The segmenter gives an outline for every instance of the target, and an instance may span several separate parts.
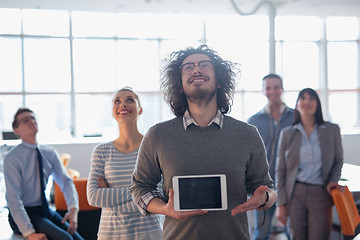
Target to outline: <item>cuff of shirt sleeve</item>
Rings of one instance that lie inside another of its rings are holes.
[[[30,235],[36,232],[34,231],[36,230],[34,230],[21,234],[26,238]]]
[[[71,205],[68,207],[68,211],[69,211],[74,208],[78,210],[79,210],[79,206],[77,205]]]
[[[144,215],[146,216],[150,216],[154,214],[152,213],[147,211],[147,207],[150,201],[154,198],[156,198],[156,197],[161,199],[164,200],[163,197],[160,192],[156,191],[152,191],[145,194],[139,199],[138,204],[139,211]]]

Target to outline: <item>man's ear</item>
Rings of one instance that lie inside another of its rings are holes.
[[[14,128],[13,131],[19,138],[20,136],[19,132],[20,134],[20,132],[18,128]]]

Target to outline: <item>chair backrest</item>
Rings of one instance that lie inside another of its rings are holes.
[[[87,200],[86,190],[87,184],[87,179],[74,179],[73,181],[79,196],[79,211],[88,210],[95,210],[100,208],[90,206]],[[67,206],[62,192],[61,191],[60,187],[55,183],[55,189],[54,198],[55,206],[57,210],[67,210]]]
[[[70,165],[71,155],[67,153],[61,153],[60,156],[60,158],[62,162],[66,169],[68,169],[69,163]]]
[[[337,189],[333,189],[332,191],[332,195],[340,221],[342,231],[344,235],[349,236],[354,235],[357,227],[360,223],[360,216],[352,195],[347,186],[344,186],[343,190],[341,191]]]
[[[71,155],[67,153],[61,153],[60,156],[60,158],[63,164],[67,170],[68,174],[72,179],[79,178],[80,178],[80,172],[74,169],[68,168],[70,163],[71,157]]]

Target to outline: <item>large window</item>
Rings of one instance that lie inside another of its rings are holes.
[[[35,110],[39,120],[40,129],[39,138],[53,140],[55,135],[58,141],[72,137],[95,136],[101,135],[107,138],[114,138],[118,134],[116,125],[111,115],[111,98],[114,91],[124,86],[130,86],[139,92],[144,111],[140,119],[140,129],[143,133],[154,124],[172,117],[169,107],[163,100],[160,90],[160,71],[163,65],[163,61],[172,51],[206,43],[215,50],[224,58],[241,64],[241,74],[230,115],[241,120],[246,120],[266,104],[266,100],[261,91],[262,77],[269,73],[269,20],[267,16],[157,14],[74,12],[47,10],[0,9],[0,130],[10,132],[12,118],[17,108],[25,105]],[[360,113],[359,46],[359,19],[355,17],[330,17],[326,18],[278,16],[276,20],[276,72],[283,76],[285,89],[284,100],[289,106],[294,107],[298,91],[305,87],[311,87],[319,92],[323,106],[325,118],[339,124],[343,132],[359,132]]]
[[[327,47],[328,63],[328,83],[329,95],[328,99],[329,103],[329,115],[331,120],[340,124],[344,130],[351,131],[355,129],[360,130],[360,65],[359,28],[359,19],[355,17],[329,17],[327,20],[327,39],[329,42]]]

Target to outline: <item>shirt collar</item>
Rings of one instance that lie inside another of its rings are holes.
[[[303,125],[300,123],[298,123],[294,125],[294,129],[301,131],[304,131]]]
[[[294,125],[294,129],[305,131],[302,124],[300,123],[298,123]],[[315,124],[314,130],[315,129],[317,128],[324,129],[326,128],[325,124],[320,124],[322,125]]]
[[[188,127],[189,126],[192,124],[199,126],[191,116],[189,110],[187,109],[184,114],[183,117],[183,126],[186,131]],[[209,126],[213,123],[217,124],[221,130],[223,126],[224,117],[220,110],[218,108],[215,118],[207,125]]]
[[[280,114],[284,114],[283,113],[287,107],[285,103],[283,103],[280,107]],[[263,110],[265,113],[270,114],[271,112],[270,106],[268,105],[266,105]]]
[[[22,141],[22,143],[21,144],[26,147],[28,148],[35,149],[38,147],[38,144],[33,144],[26,142]]]
[[[302,124],[300,123],[298,123],[294,125],[294,129],[300,131],[305,137],[306,135],[305,130]],[[324,126],[326,125],[322,124],[321,125],[315,124],[313,132],[316,132],[319,130],[317,129],[322,129],[326,127]],[[314,133],[316,134],[318,133]]]

